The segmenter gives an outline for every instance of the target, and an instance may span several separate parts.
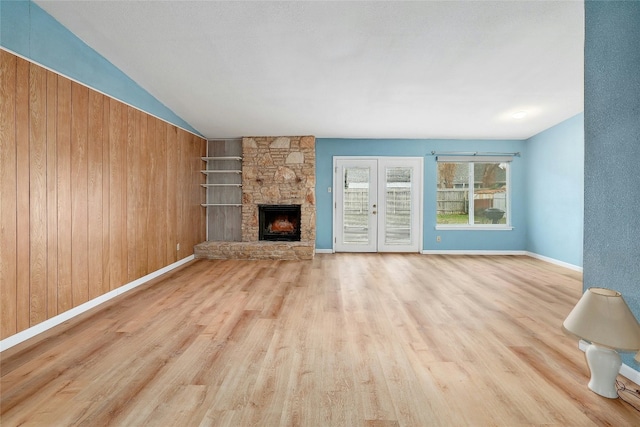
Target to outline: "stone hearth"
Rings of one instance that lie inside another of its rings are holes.
[[[227,259],[312,259],[315,251],[316,224],[315,190],[315,136],[292,136],[290,137],[244,137],[242,143],[243,160],[242,165],[242,242],[205,242],[195,246],[195,258]],[[300,205],[301,212],[300,225],[300,242],[259,241],[259,221],[258,206],[263,204],[276,205]]]

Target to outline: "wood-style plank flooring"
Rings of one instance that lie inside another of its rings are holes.
[[[622,401],[602,398],[587,389],[588,369],[576,340],[563,334],[560,325],[581,294],[581,274],[528,257],[407,255],[403,254],[320,254],[312,261],[197,260],[25,343],[3,352],[1,364],[1,426],[14,426],[542,426],[640,426],[640,413]]]

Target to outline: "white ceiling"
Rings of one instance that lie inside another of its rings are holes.
[[[165,1],[40,1],[36,3],[209,139],[255,135],[314,135],[318,137],[524,139],[583,111],[583,78],[584,6],[582,1],[441,1],[385,2]],[[510,114],[522,110],[529,112],[524,119],[513,119]]]

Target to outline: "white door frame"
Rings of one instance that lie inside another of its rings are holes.
[[[409,164],[415,165],[415,176],[411,178],[416,185],[416,191],[412,191],[412,212],[416,213],[413,223],[411,233],[412,238],[411,249],[406,249],[406,247],[380,244],[378,242],[383,236],[377,233],[377,240],[374,244],[374,252],[421,252],[423,248],[423,232],[424,222],[423,218],[424,172],[424,157],[358,156],[333,156],[333,196],[332,201],[333,205],[332,214],[333,233],[332,240],[332,251],[336,252],[339,222],[337,208],[338,203],[337,199],[342,192],[342,181],[343,177],[339,175],[338,166],[338,161],[355,161],[362,160],[367,161],[376,160],[378,172],[377,183],[377,193],[374,197],[378,213],[376,217],[378,231],[382,230],[384,226],[384,215],[383,206],[385,199],[384,179],[380,179],[386,166],[405,166]],[[364,248],[361,252],[372,251]],[[382,226],[378,226],[382,221]]]

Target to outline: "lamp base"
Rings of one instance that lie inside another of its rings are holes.
[[[585,352],[587,361],[591,374],[591,378],[588,384],[589,389],[601,396],[614,399],[618,397],[615,381],[620,369],[622,363],[621,358],[617,351],[604,347],[599,346],[591,343],[587,348]]]

